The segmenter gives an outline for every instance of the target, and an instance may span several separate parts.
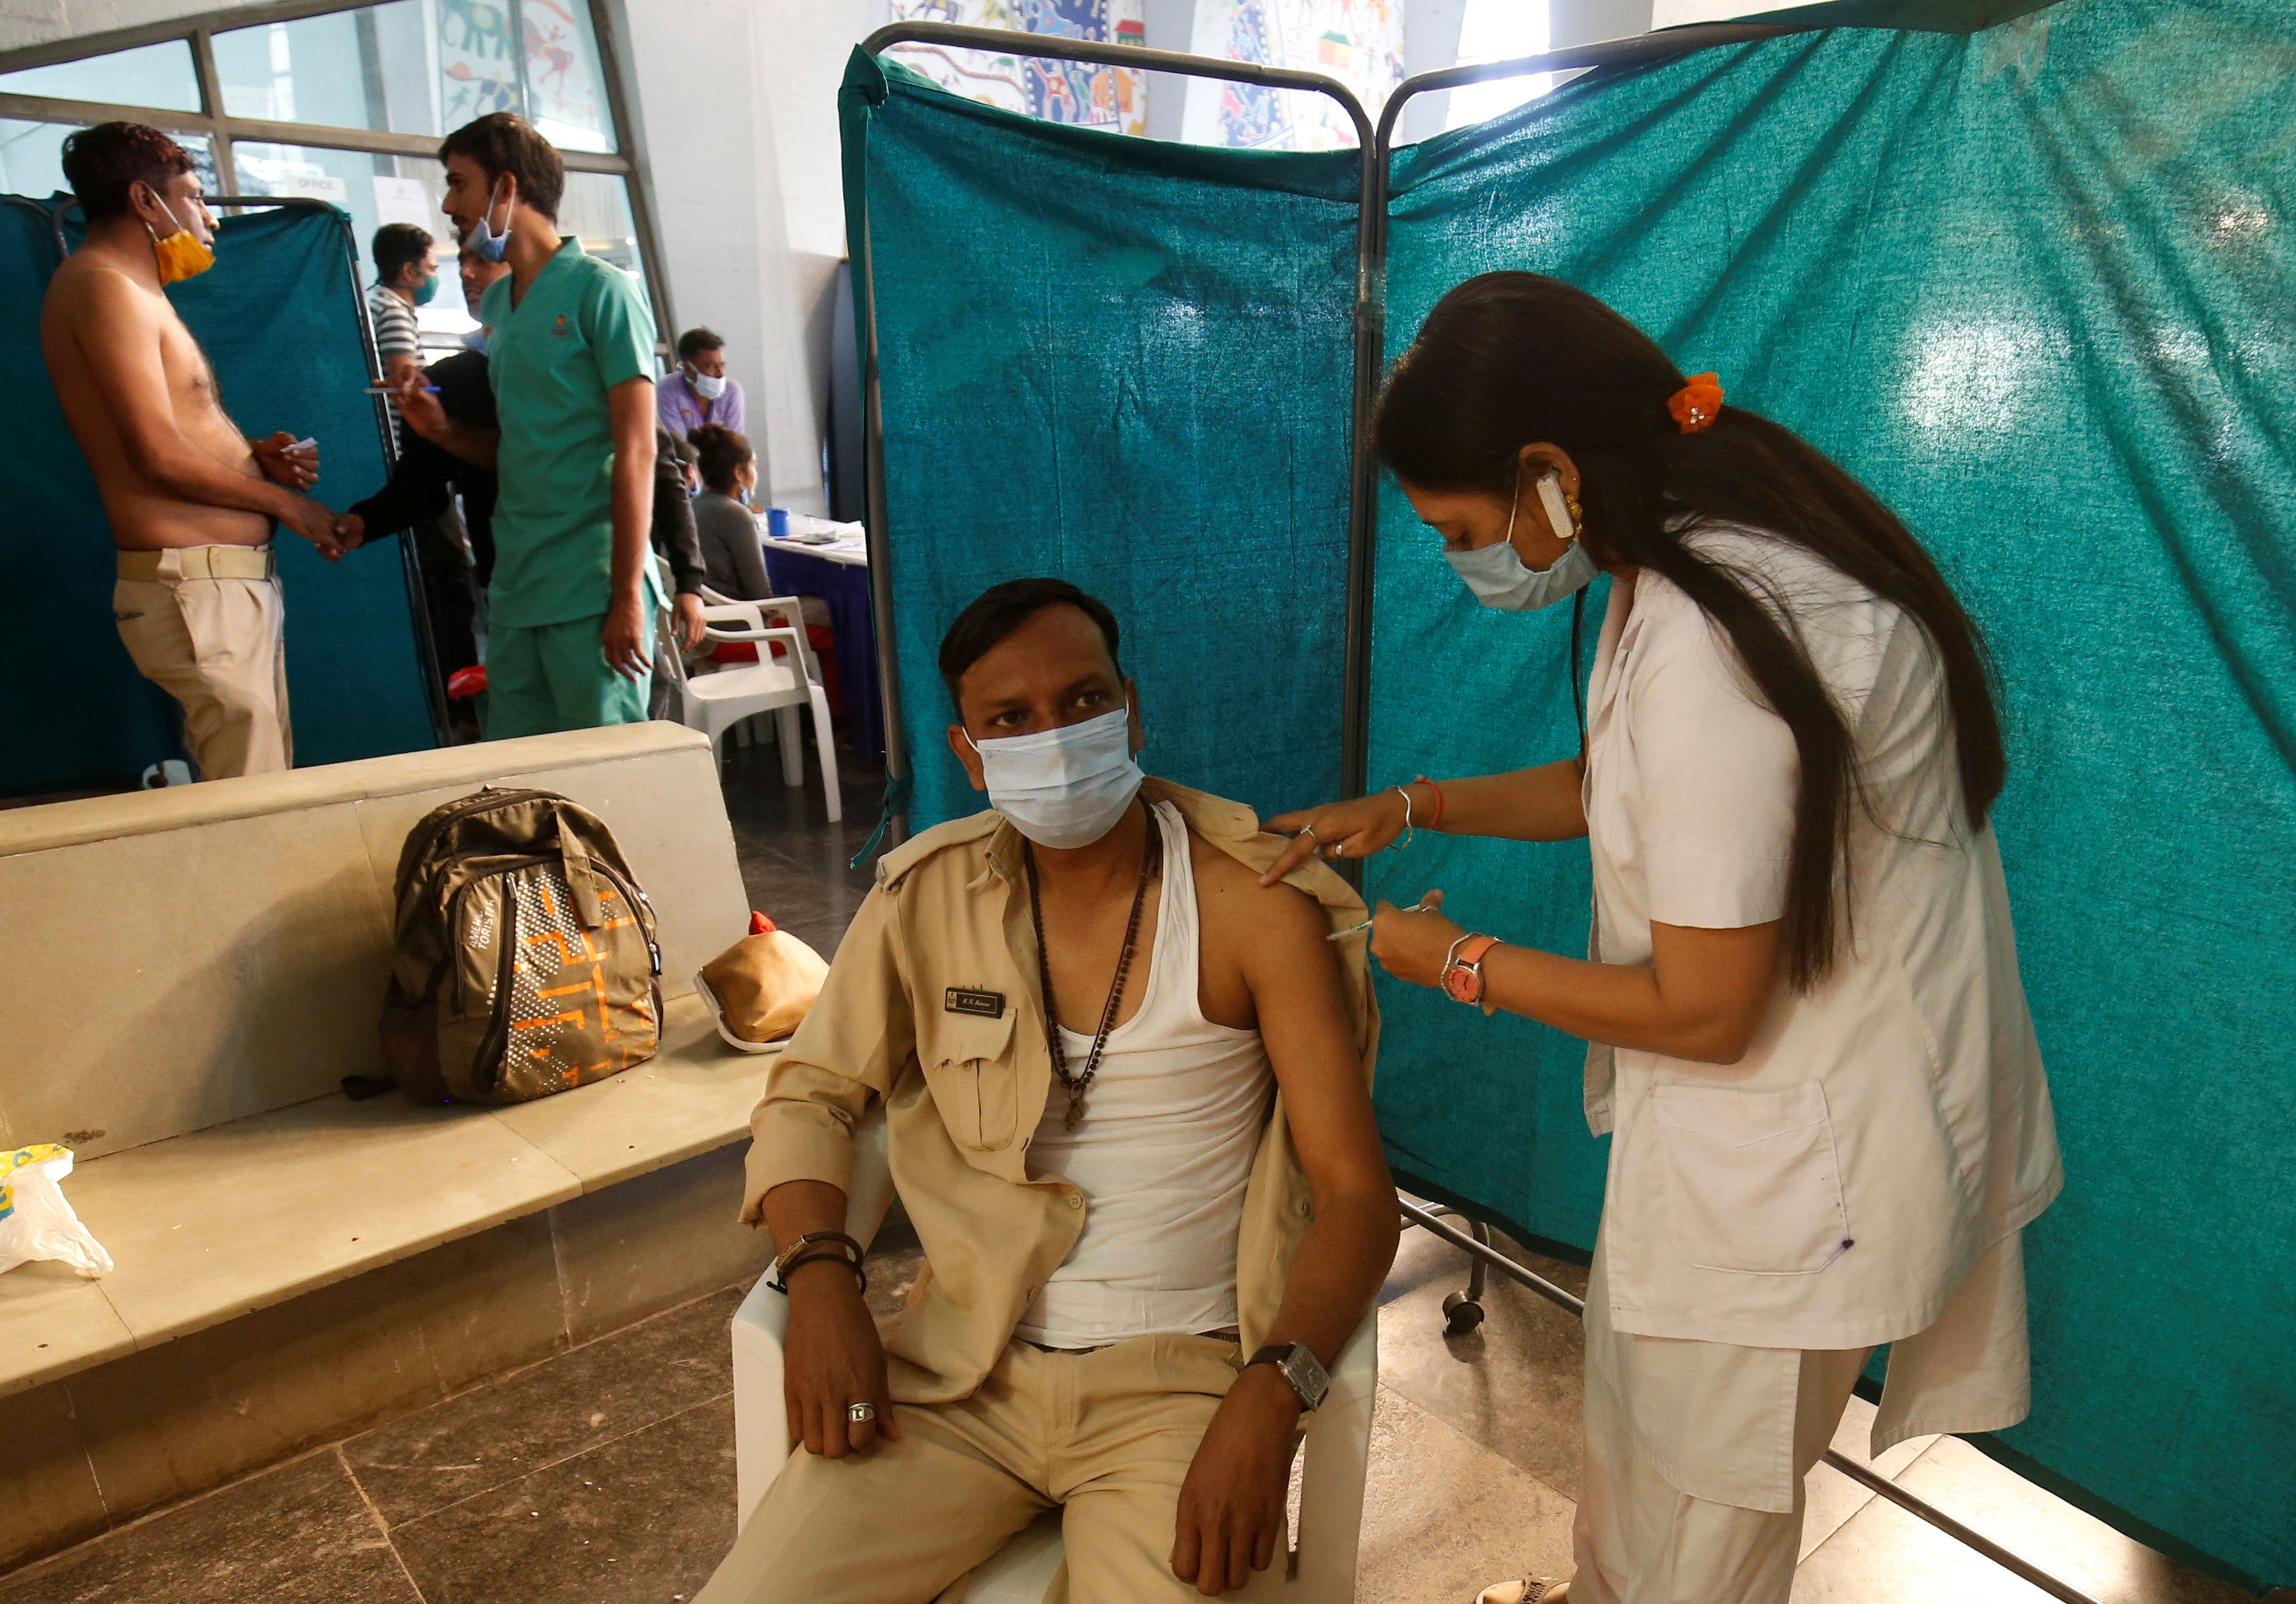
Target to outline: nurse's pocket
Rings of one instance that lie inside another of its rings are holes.
[[[1814,1081],[1778,1089],[1666,1084],[1652,1089],[1652,1115],[1658,1126],[1673,1205],[1669,1225],[1691,1263],[1702,1269],[1771,1275],[1808,1274],[1822,1271],[1852,1244],[1829,1112],[1822,1084]]]

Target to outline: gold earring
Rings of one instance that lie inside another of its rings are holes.
[[[1565,492],[1566,506],[1573,528],[1567,539],[1576,540],[1583,531],[1584,516],[1582,506],[1578,497]]]

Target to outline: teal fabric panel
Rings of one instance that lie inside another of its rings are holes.
[[[2035,1359],[2033,1416],[1999,1445],[2132,1529],[2253,1579],[2296,1583],[2296,1399],[2283,1351],[2296,1304],[2286,1267],[2296,1213],[2286,1175],[2296,1117],[2296,950],[2288,933],[2296,898],[2296,438],[2286,401],[2296,381],[2296,11],[2218,0],[2166,7],[2070,0],[2012,25],[1970,36],[1841,30],[1708,52],[1636,73],[1585,78],[1505,119],[1398,153],[1388,287],[1391,349],[1400,350],[1443,290],[1492,267],[1549,271],[1596,292],[1660,339],[1685,371],[1719,370],[1731,399],[1783,420],[1860,474],[1924,538],[1992,640],[2004,685],[2013,767],[1997,818],[2069,1177],[2064,1197],[2027,1234]],[[1484,1210],[1584,1247],[1591,1244],[1602,1156],[1581,1122],[1570,1044],[1389,985],[1379,1103],[1398,1164]],[[1567,618],[1479,615],[1398,497],[1382,504],[1374,666],[1373,780],[1517,766],[1565,756],[1575,739],[1559,670]],[[1418,847],[1386,876],[1399,891],[1444,884],[1463,921],[1569,952],[1584,950],[1583,851],[1449,843]]]
[[[1110,604],[1124,629],[1123,667],[1139,686],[1150,771],[1272,810],[1334,795],[1340,770],[1357,161],[1354,152],[1271,155],[1163,144],[1027,119],[957,98],[857,53],[843,95],[849,221],[872,261],[884,424],[888,524],[905,741],[916,781],[911,818],[919,827],[982,807],[945,742],[953,712],[936,669],[939,637],[962,607],[992,582],[1037,573],[1066,578]]]
[[[0,793],[23,794],[132,783],[150,761],[179,753],[175,703],[137,675],[118,638],[110,611],[114,551],[91,475],[59,412],[37,343],[38,306],[55,259],[45,223],[12,203],[0,238],[0,361],[11,383],[0,393],[0,426],[12,448],[0,456],[0,498],[12,512],[0,530],[0,586],[43,602],[28,614],[34,671],[0,683],[0,721],[12,736],[0,753]],[[250,439],[283,428],[320,441],[323,475],[316,494],[341,507],[380,485],[388,470],[375,424],[347,240],[335,213],[311,209],[270,209],[222,218],[216,267],[168,292],[211,360],[226,410]],[[297,762],[299,767],[425,748],[435,744],[403,566],[394,542],[328,563],[303,539],[283,531],[275,539],[286,600],[286,653]]]

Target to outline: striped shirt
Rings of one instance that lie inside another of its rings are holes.
[[[394,357],[421,357],[417,326],[414,311],[399,294],[379,283],[367,291],[366,302],[374,336],[378,359],[385,380],[389,379]],[[395,401],[391,404],[390,421],[394,445],[403,440]]]
[[[387,373],[392,357],[400,355],[419,356],[417,325],[414,311],[397,292],[379,284],[369,289],[366,299],[379,357]]]

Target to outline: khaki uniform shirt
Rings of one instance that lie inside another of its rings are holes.
[[[873,1102],[885,1106],[891,1177],[925,1250],[929,1269],[908,1308],[884,1324],[893,1397],[906,1402],[938,1402],[970,1396],[1010,1341],[1017,1321],[1082,1233],[1087,1207],[1081,1190],[1057,1175],[1031,1175],[1027,1151],[1054,1085],[1020,835],[993,810],[929,830],[881,860],[877,882],[847,933],[819,999],[774,1067],[753,1119],[742,1220],[759,1222],[765,1192],[786,1181],[814,1179],[850,1191],[853,1129]],[[1277,1312],[1292,1255],[1313,1215],[1312,1195],[1292,1144],[1279,1092],[1248,1181],[1239,1241],[1238,1304],[1243,1349],[1258,1347]],[[1150,778],[1143,798],[1176,803],[1195,835],[1258,874],[1278,856],[1284,841],[1261,833],[1250,809]],[[1366,1082],[1373,1071],[1378,1027],[1364,940],[1343,943],[1343,987]],[[1363,918],[1363,902],[1327,866],[1311,860],[1285,878],[1316,899],[1334,928]]]

